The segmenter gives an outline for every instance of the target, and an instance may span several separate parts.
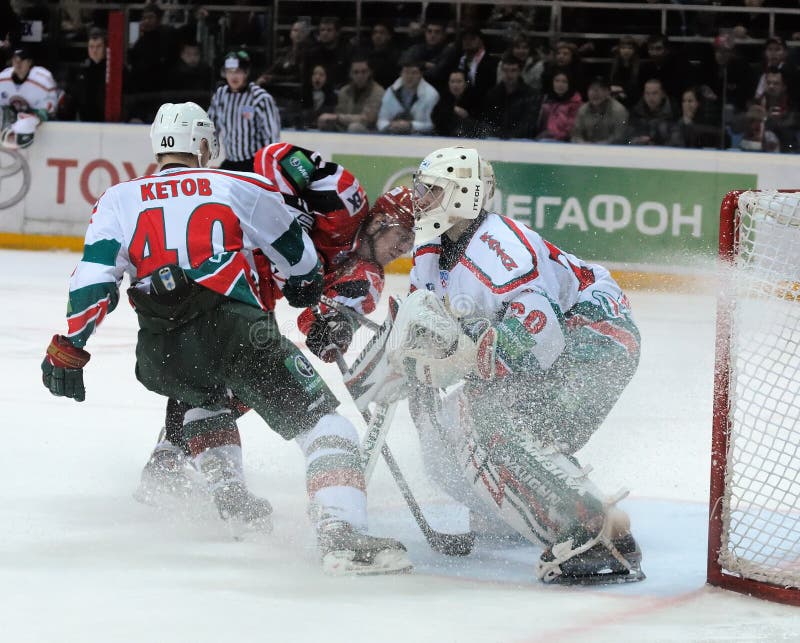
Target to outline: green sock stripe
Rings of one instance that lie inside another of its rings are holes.
[[[357,456],[348,454],[333,454],[322,456],[316,459],[308,465],[306,475],[308,479],[330,471],[348,469],[358,471],[361,469],[360,460]]]
[[[308,450],[309,453],[325,449],[337,449],[355,455],[359,454],[359,446],[347,439],[339,436],[332,435],[330,436],[323,436],[316,439],[312,442]]]

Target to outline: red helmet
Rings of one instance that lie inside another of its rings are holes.
[[[399,225],[413,231],[414,226],[413,203],[413,193],[410,188],[403,186],[394,188],[378,197],[373,204],[369,211],[369,219],[380,216],[383,221],[383,227]]]

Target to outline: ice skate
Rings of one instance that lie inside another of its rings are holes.
[[[631,533],[610,541],[611,547],[596,538],[591,538],[584,529],[577,529],[565,540],[545,550],[540,559],[537,574],[540,580],[545,583],[572,585],[596,585],[643,581],[646,577],[641,568],[642,553]],[[583,550],[571,555],[574,550]]]
[[[273,528],[272,515],[273,509],[268,500],[256,496],[250,492],[242,481],[232,480],[214,489],[213,494],[213,499],[221,518],[230,523],[234,531],[247,530],[255,530],[266,533],[271,533]]]
[[[323,572],[332,575],[373,575],[409,572],[413,568],[404,545],[395,539],[375,537],[357,532],[349,523],[338,521],[323,525],[318,531],[318,545],[322,558]]]
[[[180,448],[167,441],[162,441],[156,447],[142,471],[139,486],[134,493],[134,498],[143,504],[158,505],[187,499],[196,490],[195,472],[189,460]]]

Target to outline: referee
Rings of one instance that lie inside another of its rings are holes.
[[[250,56],[242,50],[228,53],[225,57],[224,66],[224,73],[226,84],[218,88],[212,97],[208,113],[222,139],[224,145],[226,160],[219,166],[223,169],[252,172],[254,158],[257,151],[263,147],[280,140],[280,116],[274,100],[268,92],[248,80],[250,68]]]

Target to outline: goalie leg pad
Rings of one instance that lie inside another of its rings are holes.
[[[388,317],[347,371],[343,373],[346,386],[352,396],[357,407],[362,413],[367,410],[371,402],[383,403],[387,404],[404,398],[407,394],[406,378],[404,370],[398,370],[389,360],[390,351],[386,349],[397,342],[394,326],[394,321],[399,309],[395,300],[390,299],[390,312]]]
[[[431,388],[418,386],[413,389],[409,399],[409,409],[419,436],[424,469],[428,477],[447,494],[455,500],[481,515],[490,514],[495,522],[501,522],[495,515],[494,502],[489,503],[477,495],[471,485],[465,485],[462,467],[457,456],[459,446],[467,439],[463,433],[459,411],[462,401],[463,389],[459,387],[442,398],[437,390]]]
[[[536,544],[547,547],[559,542],[559,535],[580,524],[591,533],[600,533],[605,522],[606,508],[601,492],[588,478],[588,471],[581,468],[576,460],[527,436],[516,434],[513,442],[497,433],[484,440],[474,431],[462,447],[461,460],[465,476],[480,496],[493,501],[501,518],[519,533]]]

